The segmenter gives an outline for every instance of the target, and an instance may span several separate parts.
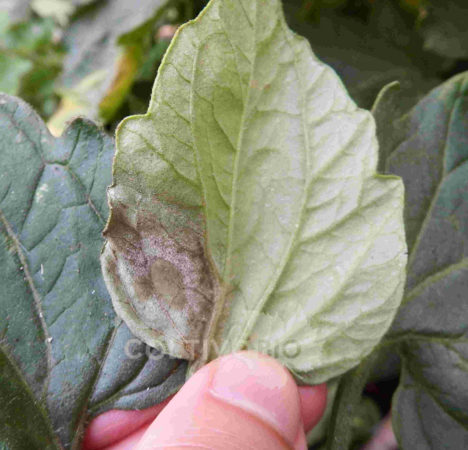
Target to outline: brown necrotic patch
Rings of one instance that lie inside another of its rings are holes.
[[[145,210],[140,206],[138,210],[121,207],[113,207],[113,215],[105,234],[117,259],[118,273],[128,295],[127,302],[131,304],[135,314],[144,326],[164,335],[166,339],[183,343],[190,342],[196,349],[198,341],[202,346],[203,332],[212,314],[214,291],[214,278],[204,251],[203,235],[196,231],[197,225],[175,211],[171,211],[170,218],[163,223],[153,212]],[[143,341],[145,336],[139,336]]]
[[[135,290],[139,299],[143,302],[155,297],[161,301],[165,301],[170,308],[183,309],[187,301],[183,276],[175,265],[165,259],[157,258],[150,267],[150,272],[147,276],[137,278],[135,284]]]

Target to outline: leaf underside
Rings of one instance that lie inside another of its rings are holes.
[[[116,310],[136,336],[167,353],[199,363],[215,356],[247,347],[275,355],[303,382],[318,383],[345,372],[369,353],[388,328],[401,299],[406,259],[402,217],[403,187],[399,178],[376,176],[377,148],[373,116],[355,106],[335,73],[316,58],[305,40],[292,33],[285,23],[280,2],[213,0],[196,20],[180,28],[161,65],[147,115],[128,118],[119,126],[112,186],[108,192],[111,213],[105,234],[107,241],[102,258],[104,276]]]

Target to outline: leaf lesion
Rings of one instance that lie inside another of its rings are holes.
[[[379,218],[367,236],[354,236],[359,255],[380,242],[378,238],[391,232],[398,236],[394,240],[401,252],[395,258],[383,236],[381,249],[389,251],[387,261],[395,273],[402,270],[405,261],[400,212],[401,200],[400,184],[382,180],[386,188],[365,181],[376,179],[377,148],[372,120],[355,105],[334,73],[317,59],[306,42],[296,37],[287,27],[279,1],[273,2],[267,10],[260,1],[249,4],[256,17],[250,28],[239,10],[239,20],[232,21],[230,5],[220,0],[213,0],[197,20],[179,30],[164,60],[156,81],[148,114],[122,124],[118,131],[116,160],[125,176],[115,173],[115,186],[109,191],[112,207],[116,207],[117,189],[121,189],[126,202],[132,204],[133,189],[144,192],[154,214],[147,236],[139,235],[138,239],[172,239],[174,229],[162,230],[169,213],[157,204],[164,181],[142,177],[137,164],[145,166],[150,155],[160,161],[180,149],[180,141],[165,139],[159,151],[166,153],[164,157],[154,152],[150,143],[169,115],[193,141],[193,168],[200,186],[199,233],[200,253],[189,257],[191,264],[198,258],[207,266],[203,271],[212,282],[212,288],[200,290],[200,279],[191,293],[202,294],[197,302],[207,303],[196,335],[204,340],[234,338],[234,345],[230,351],[245,347],[262,314],[283,312],[292,324],[295,308],[274,308],[269,303],[294,257],[292,249],[304,245],[301,240],[315,216],[318,223],[324,218],[341,224],[339,215],[362,207],[362,190],[368,189],[367,203],[382,201],[390,208],[388,213],[372,209]],[[171,309],[173,330],[148,321],[148,311],[126,310],[123,315],[149,344],[172,340],[179,333],[193,333],[193,324],[178,319],[178,304],[184,305],[185,320],[194,310],[186,290],[182,296],[180,276],[162,262],[151,257],[144,260],[146,285],[136,298],[158,294],[154,302],[167,321],[166,307]],[[109,242],[104,253],[103,264],[121,258],[121,264],[109,278],[115,304],[124,303],[132,293],[132,284],[139,276],[119,248],[114,254],[109,250],[112,237],[107,235]],[[175,200],[184,196],[186,185],[177,182],[177,174],[167,170],[161,174]],[[321,203],[317,191],[340,191],[333,200],[337,207],[326,211],[310,208],[312,202]],[[382,277],[381,268],[370,263],[361,269],[363,276],[374,281]],[[331,247],[338,248],[349,243],[335,230],[327,226]],[[398,300],[399,290],[391,307],[379,309],[378,321],[386,325]],[[334,375],[351,362],[330,361],[324,350],[324,361],[314,361],[309,364],[336,365]],[[131,228],[138,229],[138,220],[132,220],[143,211],[140,204],[136,209],[124,212]],[[132,139],[125,136],[129,128],[135,128],[146,140],[138,139],[138,152],[132,150]],[[384,332],[366,323],[370,329],[369,346],[374,345]],[[314,310],[312,295],[305,290],[297,302]],[[327,295],[339,304],[343,293],[330,285]],[[359,343],[353,341],[354,360],[358,361]],[[268,146],[268,158],[256,159],[259,153],[263,155]],[[179,107],[191,116],[178,117]],[[356,276],[357,267],[351,267],[349,277]],[[179,98],[170,84],[181,89]],[[136,245],[136,253],[145,253],[145,249]],[[155,128],[151,130],[144,120],[152,121]],[[234,33],[245,32],[241,42]],[[165,246],[160,242],[152,247],[161,250]],[[311,251],[306,264],[314,264]],[[319,344],[333,347],[334,341]],[[387,285],[386,294],[396,286]],[[384,196],[393,189],[395,196]],[[327,280],[316,279],[318,285]],[[234,334],[230,326],[239,328]]]
[[[160,339],[173,344],[172,350],[165,349],[177,356],[180,351],[187,360],[197,358],[200,352],[201,336],[212,306],[213,296],[212,276],[204,257],[203,240],[195,224],[190,224],[184,214],[171,205],[172,222],[165,223],[152,212],[141,207],[135,214],[134,223],[129,217],[129,211],[124,211],[115,204],[112,219],[104,232],[112,248],[105,250],[107,276],[113,277],[113,283],[120,285],[120,279],[129,280],[122,287],[128,295],[126,300],[128,311],[134,318],[129,326],[135,334],[152,333],[154,347]],[[118,310],[124,307],[114,303]]]

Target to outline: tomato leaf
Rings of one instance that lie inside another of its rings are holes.
[[[371,12],[365,19],[352,14],[347,14],[342,10],[321,9],[316,17],[302,17],[298,12],[298,2],[293,1],[285,1],[285,12],[289,23],[295,31],[307,37],[318,57],[336,71],[344,83],[354,101],[361,107],[370,109],[379,91],[387,84],[394,81],[399,81],[403,88],[410,88],[412,94],[421,97],[429,90],[441,82],[439,73],[444,65],[443,59],[422,50],[422,39],[416,30],[406,22],[402,11],[395,2],[373,2]]]
[[[468,284],[468,172],[468,72],[451,79],[431,92],[408,113],[389,122],[394,125],[381,128],[397,143],[387,155],[385,170],[403,177],[406,190],[405,220],[409,254],[407,282],[404,300],[386,341],[388,345],[398,344],[403,362],[403,372],[393,407],[393,424],[403,449],[425,449],[441,447],[448,449],[461,449],[468,441],[468,397],[465,387],[468,370],[467,322],[468,310],[466,299]]]
[[[210,358],[243,348],[252,348],[276,355],[302,382],[317,383],[346,372],[370,352],[388,328],[401,299],[406,259],[402,215],[403,193],[401,179],[376,175],[377,145],[372,114],[357,108],[334,72],[315,57],[306,41],[292,33],[285,23],[280,2],[212,0],[196,20],[181,28],[170,46],[157,77],[148,114],[126,119],[118,129],[113,185],[108,194],[112,212],[105,234],[108,241],[102,259],[105,279],[118,314],[141,340],[174,356],[192,360],[192,370]]]
[[[143,346],[115,316],[100,270],[99,257],[102,245],[101,231],[108,215],[105,191],[111,180],[111,165],[114,142],[89,121],[79,120],[72,123],[60,139],[53,138],[40,118],[20,99],[0,94],[0,153],[1,157],[0,196],[0,360],[0,447],[16,449],[77,447],[86,421],[95,414],[114,408],[143,408],[157,403],[176,390],[183,381],[185,372],[184,365],[179,360],[146,355]]]

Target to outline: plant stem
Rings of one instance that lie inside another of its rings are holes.
[[[355,368],[343,376],[340,381],[334,403],[332,413],[328,427],[328,437],[326,445],[326,450],[348,450],[352,441],[352,426],[356,408],[360,400],[362,392],[378,356],[378,352],[374,351]]]

